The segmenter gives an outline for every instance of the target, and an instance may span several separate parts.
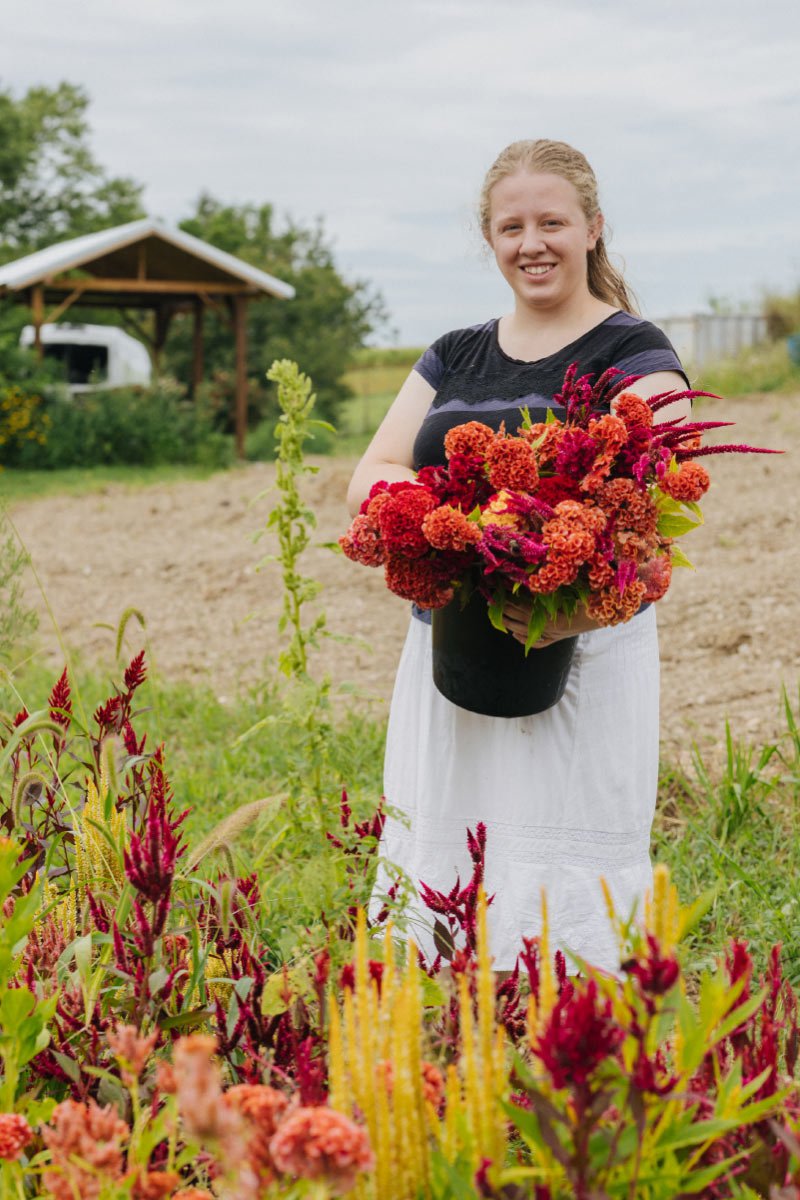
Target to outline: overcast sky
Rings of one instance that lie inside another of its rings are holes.
[[[305,223],[321,216],[343,273],[372,281],[384,296],[395,329],[381,340],[424,345],[446,330],[487,319],[509,309],[509,292],[480,245],[473,214],[483,174],[500,148],[517,138],[545,136],[569,141],[586,153],[598,176],[612,243],[648,316],[654,318],[704,309],[712,295],[738,303],[756,302],[764,288],[789,289],[800,284],[800,4],[795,0],[499,0],[241,0],[3,0],[8,9],[0,51],[0,83],[18,95],[29,86],[68,80],[88,88],[94,153],[110,171],[143,181],[148,212],[173,223],[188,214],[202,189],[231,203],[267,201]]]

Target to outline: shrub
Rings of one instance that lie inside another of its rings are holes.
[[[201,396],[195,403],[186,399],[185,390],[173,380],[163,378],[150,388],[132,387],[92,392],[71,397],[52,395],[44,402],[43,419],[47,420],[46,439],[16,439],[4,449],[6,465],[24,468],[48,469],[105,464],[152,465],[163,463],[197,463],[203,465],[227,465],[233,455],[230,439],[216,429],[211,405]]]

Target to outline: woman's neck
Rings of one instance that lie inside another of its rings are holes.
[[[555,309],[532,309],[519,304],[512,313],[499,319],[498,335],[503,350],[513,357],[531,361],[551,354],[578,338],[602,322],[619,309],[588,294],[577,303]]]

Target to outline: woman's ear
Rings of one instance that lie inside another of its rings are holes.
[[[598,212],[589,224],[587,234],[587,250],[592,251],[603,232],[604,226],[604,218],[602,212]]]

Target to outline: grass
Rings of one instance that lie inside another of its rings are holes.
[[[785,340],[749,348],[734,358],[709,365],[699,372],[694,381],[696,387],[728,398],[761,393],[800,393],[800,366],[793,364],[789,356]]]
[[[0,468],[0,504],[56,495],[78,495],[101,491],[110,486],[122,486],[128,489],[136,489],[161,484],[208,478],[220,468],[194,465],[160,464],[152,467],[111,465],[43,471]]]

